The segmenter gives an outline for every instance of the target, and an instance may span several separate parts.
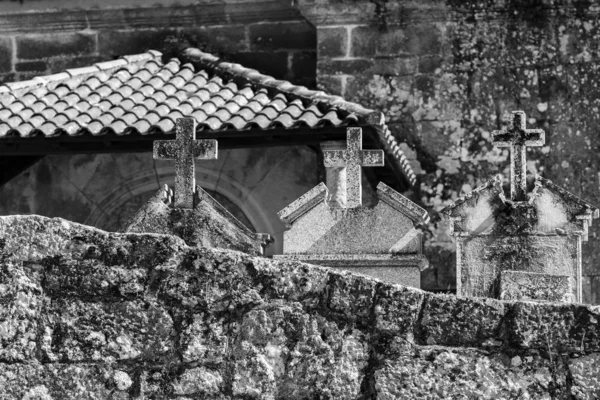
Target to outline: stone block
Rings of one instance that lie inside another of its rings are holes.
[[[449,349],[416,347],[405,352],[397,359],[383,361],[381,367],[374,372],[374,391],[381,400],[424,398],[431,399],[509,399],[524,398],[549,399],[554,397],[569,398],[565,364],[556,363],[536,355],[524,356],[500,353],[492,354],[475,349]]]
[[[139,29],[137,30],[120,30],[100,31],[98,34],[98,51],[101,56],[108,57],[113,57],[143,53],[149,50],[154,50],[163,51],[167,46],[167,37],[176,37],[176,31],[168,29],[159,30],[149,29]]]
[[[508,337],[511,344],[525,348],[540,349],[551,352],[591,352],[600,350],[600,308],[592,306],[577,306],[569,304],[553,304],[518,302],[513,305],[511,310],[507,314],[507,323]]]
[[[208,396],[220,394],[223,388],[223,378],[220,371],[208,369],[204,367],[196,367],[185,370],[173,383],[173,393],[176,395],[199,395]]]
[[[260,307],[246,314],[242,320],[238,338],[235,342],[231,351],[233,362],[233,395],[239,397],[257,397],[255,396],[290,398],[315,398],[320,397],[335,398],[356,397],[360,392],[362,372],[366,366],[369,355],[365,335],[360,331],[347,326],[341,327],[317,314],[309,314],[296,304]],[[289,334],[295,338],[293,343],[288,341]]]
[[[301,85],[314,89],[316,85],[317,63],[315,51],[302,51],[300,52],[296,52],[292,54],[292,59],[291,74],[294,84]]]
[[[600,275],[590,275],[588,276],[583,276],[582,283],[583,299],[583,303],[600,305]]]
[[[425,293],[417,289],[387,284],[383,284],[377,287],[376,296],[376,302],[374,310],[375,314],[375,327],[378,332],[402,337],[412,342],[414,338],[413,333],[425,295]]]
[[[19,62],[15,64],[15,71],[20,72],[46,72],[48,68],[46,62],[42,61],[27,61],[25,62]]]
[[[291,50],[310,50],[315,48],[317,42],[316,33],[316,29],[312,25],[305,21],[289,21],[282,23],[269,23],[253,24],[248,27],[249,31],[250,49],[253,51],[259,51],[284,49]]]
[[[44,295],[41,286],[42,273],[39,265],[32,265],[27,268],[23,268],[22,264],[9,262],[6,258],[7,254],[3,251],[4,241],[0,239],[0,297],[2,305],[0,309],[0,362],[31,362],[36,356],[36,339],[39,329],[39,316],[44,308],[49,303],[49,299]]]
[[[569,360],[569,369],[572,379],[571,393],[574,397],[573,398],[580,400],[591,400],[600,398],[600,354],[596,353],[576,358]]]
[[[13,47],[11,39],[7,37],[2,37],[0,40],[0,73],[8,72],[12,70]]]
[[[420,288],[420,278],[421,272],[419,267],[380,266],[371,264],[367,266],[343,266],[335,268],[338,269],[343,269],[355,273],[363,274],[383,281],[410,287]]]
[[[249,273],[253,278],[256,286],[261,288],[261,292],[270,297],[276,299],[284,299],[288,301],[296,301],[308,308],[315,308],[327,291],[327,287],[329,279],[329,269],[298,262],[280,261],[277,264],[277,268],[274,272],[270,267],[270,264],[259,258],[255,258],[247,266]]]
[[[6,74],[0,74],[0,84],[11,83],[15,81],[16,80],[15,76],[16,77],[15,73],[8,73]]]
[[[229,25],[225,26],[204,26],[199,28],[182,30],[182,35],[190,40],[190,44],[209,53],[214,53],[248,51],[249,47],[245,32],[246,28],[244,25]]]
[[[453,296],[435,295],[429,295],[424,303],[422,315],[417,328],[418,339],[421,344],[431,345],[477,347],[482,345],[497,346],[502,345],[501,330],[505,312],[505,306],[503,302],[491,299],[470,299]]]
[[[52,399],[123,399],[128,397],[119,397],[119,391],[111,378],[115,371],[114,366],[106,364],[89,363],[71,364],[63,364],[55,363],[41,364],[37,363],[31,364],[11,364],[1,363],[0,368],[0,398],[5,399],[47,400]]]
[[[46,286],[47,293],[52,297],[61,296],[68,296],[84,298],[131,298],[140,296],[144,291],[149,279],[149,271],[145,268],[125,267],[126,263],[119,265],[105,265],[103,261],[96,258],[103,249],[93,244],[87,244],[85,253],[81,259],[75,259],[58,256],[45,258],[41,263],[45,272]],[[123,246],[113,248],[123,256],[129,250]]]
[[[442,37],[437,27],[432,24],[425,24],[421,25],[415,25],[411,26],[405,30],[406,36],[406,44],[405,51],[414,55],[436,55],[441,53],[441,43]]]
[[[351,29],[351,43],[350,47],[351,51],[350,57],[370,57],[375,55],[377,50],[378,44],[377,44],[380,37],[380,32],[376,27],[370,26],[359,26]]]
[[[89,54],[96,51],[96,44],[97,38],[95,33],[61,33],[59,34],[53,34],[18,36],[16,38],[16,44],[17,50],[16,55],[18,59],[25,60],[31,60],[64,55],[74,55]]]
[[[386,76],[403,76],[412,75],[417,72],[417,59],[413,57],[392,57],[388,58],[376,57],[374,60],[374,64],[370,72],[374,74]]]
[[[433,55],[435,56],[424,56],[419,58],[418,65],[418,72],[424,74],[431,74],[435,73],[437,69],[441,68],[443,64],[443,60],[442,57]]]
[[[276,256],[276,259],[294,260],[319,265],[366,275],[391,283],[418,288],[420,287],[420,271],[426,267],[427,261],[424,257],[416,255],[409,255],[373,254],[364,255],[350,254],[328,254],[320,256],[316,254],[314,255],[292,255]]]
[[[344,91],[344,82],[343,77],[339,76],[323,75],[320,73],[318,73],[317,89],[323,90],[331,94],[336,95],[343,95]]]
[[[374,61],[370,59],[359,59],[337,60],[330,60],[326,59],[318,61],[317,66],[319,75],[323,74],[326,75],[344,75],[361,74],[373,67]]]
[[[107,303],[88,303],[78,300],[60,300],[54,300],[51,307],[47,307],[40,329],[42,359],[48,362],[80,362],[90,360],[105,362],[109,360],[145,360],[151,362],[157,362],[172,356],[174,349],[173,322],[166,310],[159,305],[140,301]]]
[[[347,28],[343,27],[336,27],[332,28],[324,27],[318,27],[317,35],[318,37],[317,49],[318,59],[338,57],[345,57],[346,55],[349,43]]]
[[[404,29],[396,26],[391,26],[384,32],[380,32],[376,42],[377,54],[397,56],[406,52],[406,34]]]
[[[344,318],[348,318],[365,324],[369,323],[372,316],[372,311],[374,298],[377,285],[377,281],[350,274],[349,272],[332,272],[327,286],[328,296],[326,307],[331,311]]]
[[[499,298],[505,300],[530,300],[560,302],[573,302],[572,278],[568,276],[552,275],[520,271],[502,271],[500,274],[500,287]]]
[[[227,354],[228,340],[227,332],[231,332],[235,325],[222,318],[217,317],[209,312],[202,312],[204,313],[194,314],[190,322],[186,319],[182,324],[180,338],[181,353],[184,361],[189,363],[200,362],[209,364],[215,366],[221,366]]]
[[[96,63],[104,61],[108,61],[107,57],[95,56],[77,56],[73,57],[64,57],[52,58],[47,61],[50,73],[59,73],[64,71],[67,69],[87,67]]]
[[[172,271],[164,280],[158,290],[158,296],[176,304],[182,309],[198,311],[213,307],[220,312],[238,313],[263,303],[262,299],[248,270],[236,267],[242,253],[222,253],[217,250],[213,254],[208,248],[200,248],[187,251],[184,261],[171,267]],[[231,270],[226,279],[214,271]]]

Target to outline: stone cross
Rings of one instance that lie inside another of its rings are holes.
[[[355,208],[361,206],[362,202],[361,167],[374,166],[384,166],[384,157],[383,150],[362,150],[362,129],[358,127],[347,128],[347,150],[327,150],[323,152],[325,167],[345,167],[346,171],[346,208]]]
[[[545,132],[541,129],[526,129],[526,117],[524,111],[513,111],[511,125],[508,129],[493,132],[493,144],[499,147],[511,147],[511,168],[510,175],[511,195],[511,200],[518,201],[526,200],[526,150],[527,146],[542,146],[545,141]]]
[[[155,141],[153,145],[153,155],[154,159],[163,159],[176,160],[175,165],[176,175],[175,179],[174,206],[177,208],[186,208],[190,209],[194,207],[195,175],[195,166],[194,159],[217,159],[218,149],[217,140],[195,140],[196,124],[195,118],[187,117],[185,118],[178,118],[176,122],[176,139],[167,141],[163,140]]]

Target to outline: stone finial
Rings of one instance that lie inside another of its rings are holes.
[[[196,125],[197,123],[195,119],[190,117],[176,119],[176,139],[167,141],[163,140],[155,141],[153,148],[153,159],[163,159],[176,160],[175,167],[176,171],[175,184],[175,196],[174,207],[190,209],[194,207],[195,169],[194,159],[217,159],[218,151],[218,145],[217,140],[195,140]]]
[[[493,132],[493,144],[499,147],[511,147],[511,162],[510,183],[511,189],[510,196],[511,200],[518,201],[526,200],[526,150],[527,146],[542,146],[545,142],[545,132],[541,129],[526,129],[526,117],[524,111],[513,111],[512,116],[511,123],[509,128],[502,130]]]
[[[346,183],[345,204],[346,208],[355,208],[361,206],[362,202],[361,196],[362,194],[361,167],[380,166],[384,166],[384,155],[383,150],[362,150],[362,129],[358,127],[347,128],[347,150],[327,150],[323,152],[324,156],[324,163],[326,168],[337,167],[344,167],[346,171]]]

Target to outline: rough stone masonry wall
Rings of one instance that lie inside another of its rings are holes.
[[[451,399],[594,399],[600,397],[600,308],[593,306],[513,302],[439,295],[388,284],[365,277],[300,263],[278,262],[230,251],[189,248],[177,237],[153,234],[114,234],[62,220],[33,216],[0,216],[0,399],[66,399]]]
[[[422,277],[423,287],[430,289],[446,289],[454,287],[454,246],[447,235],[447,226],[441,222],[437,211],[498,173],[508,179],[509,151],[492,147],[491,135],[514,110],[524,110],[529,118],[528,127],[546,130],[546,146],[529,151],[527,168],[530,174],[539,173],[578,196],[596,205],[600,204],[599,112],[600,90],[597,83],[600,79],[599,57],[600,29],[597,2],[581,0],[433,0],[419,1],[395,0],[299,0],[299,9],[317,27],[318,47],[318,85],[352,100],[384,112],[394,136],[416,149],[416,155],[405,147],[405,154],[412,155],[414,168],[419,172],[420,187],[416,187],[410,198],[427,206],[433,220],[428,237],[426,253],[433,267]],[[589,243],[583,246],[584,301],[600,305],[600,232],[595,225],[591,230]]]
[[[173,57],[177,50],[187,46],[194,46],[282,79],[287,79],[309,86],[315,86],[316,43],[315,28],[285,2],[243,0],[209,1],[194,5],[185,5],[191,1],[158,0],[150,5],[136,0],[124,0],[119,2],[89,1],[85,3],[67,0],[60,3],[46,1],[47,9],[32,1],[21,2],[23,6],[0,7],[0,83],[28,79],[40,75],[59,72],[69,68],[82,67],[130,54],[142,53],[150,49],[163,51],[166,57]]]

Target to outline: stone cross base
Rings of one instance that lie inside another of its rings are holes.
[[[394,254],[288,254],[286,255],[275,255],[274,259],[299,261],[331,268],[341,269],[374,277],[388,283],[398,284],[411,287],[420,288],[420,272],[428,267],[428,262],[425,256],[413,254],[406,254],[402,255]]]
[[[520,271],[502,271],[500,275],[499,294],[499,298],[503,300],[515,300],[524,301],[531,300],[536,301],[559,302],[575,302],[571,280],[570,276],[553,275]]]

